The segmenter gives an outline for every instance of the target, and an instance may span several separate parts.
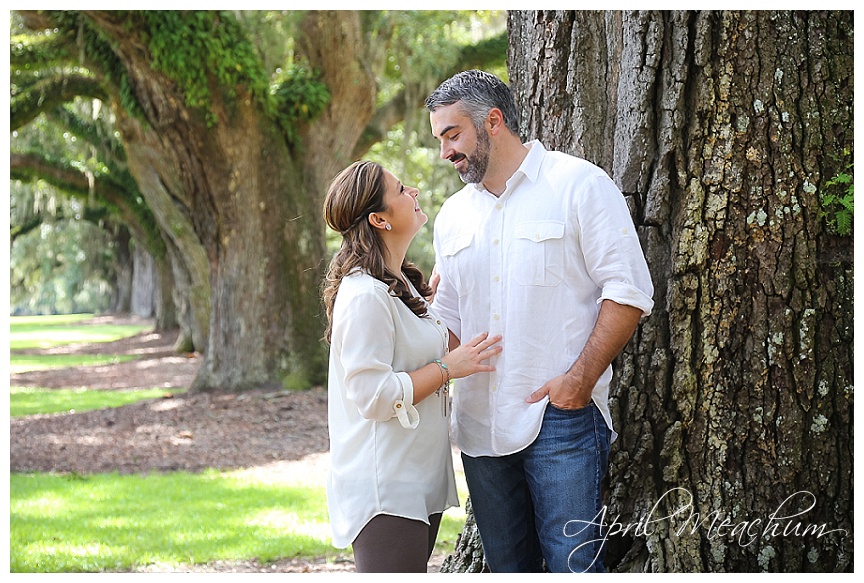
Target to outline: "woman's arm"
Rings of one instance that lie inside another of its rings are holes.
[[[417,413],[407,409],[435,392],[446,382],[448,371],[451,378],[460,378],[476,372],[495,370],[482,362],[500,352],[500,347],[493,347],[501,338],[487,339],[484,333],[465,346],[456,348],[441,359],[447,370],[432,362],[414,371],[397,371],[392,367],[395,350],[395,327],[387,296],[367,287],[349,290],[344,281],[339,293],[347,294],[334,307],[331,351],[335,351],[344,374],[343,382],[346,398],[353,403],[363,417],[376,421],[385,421],[407,413],[411,418]]]

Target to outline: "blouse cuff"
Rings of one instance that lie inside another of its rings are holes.
[[[413,405],[413,383],[409,375],[403,371],[395,374],[402,387],[403,393],[402,399],[395,401],[393,406],[394,410],[394,415],[399,421],[403,428],[409,429],[415,429],[419,423],[419,413]]]

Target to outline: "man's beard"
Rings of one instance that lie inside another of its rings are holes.
[[[473,155],[466,157],[467,162],[464,171],[459,172],[460,179],[467,184],[476,184],[481,182],[485,175],[488,168],[490,149],[490,142],[484,128],[480,128],[477,133],[478,137],[477,144]]]

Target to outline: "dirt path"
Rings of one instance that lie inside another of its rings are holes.
[[[178,470],[199,471],[206,468],[245,469],[267,479],[279,480],[318,475],[323,482],[329,460],[329,441],[327,431],[326,392],[322,388],[301,392],[252,391],[240,394],[227,393],[175,394],[163,399],[144,401],[118,408],[78,413],[33,416],[10,419],[10,468],[12,472],[100,472],[141,473]],[[159,387],[180,389],[189,387],[201,362],[201,355],[177,355],[172,349],[177,334],[147,332],[111,343],[73,345],[27,352],[46,354],[134,354],[137,360],[110,365],[36,371],[11,375],[10,386],[128,390]],[[264,565],[254,561],[216,562],[205,565],[149,565],[138,570],[146,572],[328,572],[354,571],[350,552],[336,562],[320,557],[312,559],[287,559]],[[428,571],[437,572],[445,556],[434,555]],[[93,323],[131,323],[129,319],[102,317]]]

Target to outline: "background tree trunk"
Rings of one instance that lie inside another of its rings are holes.
[[[655,308],[617,362],[610,404],[619,438],[612,446],[606,521],[613,524],[606,566],[619,571],[683,572],[700,571],[850,571],[853,567],[853,295],[852,238],[832,235],[825,226],[819,196],[828,181],[851,163],[853,147],[853,12],[527,12],[509,14],[509,69],[526,139],[538,138],[548,147],[584,157],[605,168],[628,198],[655,283]]]
[[[110,309],[112,313],[129,313],[131,309],[134,286],[134,258],[131,248],[131,235],[128,228],[121,225],[113,229],[116,254],[115,265],[115,287]]]
[[[132,285],[131,312],[136,315],[147,318],[151,317],[155,314],[154,303],[154,292],[158,285],[157,276],[153,258],[143,249],[136,245],[132,249],[133,266]]]
[[[364,42],[359,12],[309,12],[299,43],[331,92],[329,105],[319,117],[300,130],[301,144],[291,144],[258,102],[246,94],[224,100],[220,90],[212,91],[210,109],[218,121],[210,126],[201,112],[189,108],[177,86],[153,68],[150,57],[123,25],[122,15],[100,12],[86,15],[111,39],[147,121],[119,110],[118,123],[129,161],[128,166],[164,232],[168,234],[189,277],[189,315],[201,330],[209,322],[203,351],[193,328],[193,344],[206,355],[192,389],[228,388],[236,390],[273,386],[304,388],[323,382],[326,372],[326,352],[322,339],[323,323],[319,287],[324,268],[325,241],[320,209],[327,182],[349,160],[353,148],[372,116],[375,103],[375,83],[362,66]]]
[[[154,258],[154,283],[153,304],[155,320],[154,330],[159,331],[173,330],[181,326],[178,317],[178,311],[174,297],[175,285],[170,259],[166,254],[159,258]]]
[[[320,213],[308,213],[309,198],[303,190],[302,169],[296,166],[280,128],[249,95],[223,102],[221,92],[213,90],[211,111],[219,121],[210,127],[201,112],[189,109],[176,85],[152,67],[148,53],[139,50],[137,41],[111,13],[89,13],[90,19],[115,41],[114,51],[122,63],[147,121],[131,115],[117,115],[131,170],[163,230],[169,235],[190,278],[190,316],[199,326],[208,321],[204,362],[192,387],[196,390],[292,386],[301,389],[322,382],[325,371],[317,283],[321,275],[324,241],[323,226],[315,220]],[[196,350],[201,345],[192,332]]]

